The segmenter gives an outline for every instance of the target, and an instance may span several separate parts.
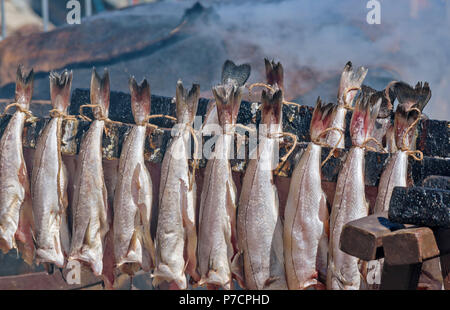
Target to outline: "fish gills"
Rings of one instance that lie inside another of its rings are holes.
[[[311,141],[303,154],[292,175],[285,211],[284,239],[286,274],[289,289],[323,288],[324,284],[319,281],[319,271],[325,279],[326,272],[329,225],[329,217],[326,198],[321,185],[321,146]],[[320,134],[329,127],[337,106],[333,104],[322,105],[319,97],[312,117],[310,131],[312,141],[319,139]]]
[[[144,161],[144,150],[146,135],[146,118],[150,113],[151,104],[150,87],[146,79],[141,85],[137,84],[134,78],[130,78],[131,105],[136,125],[133,125],[131,130],[126,139],[122,149],[119,165],[119,178],[117,182],[114,199],[114,247],[115,259],[117,266],[121,271],[132,275],[141,268],[147,272],[153,267],[154,257],[154,247],[150,232],[151,210],[153,197],[152,188],[152,181]]]
[[[160,185],[158,221],[155,241],[156,253],[156,266],[153,275],[153,285],[155,286],[164,281],[175,283],[179,289],[187,289],[187,283],[185,273],[189,275],[194,282],[200,281],[197,271],[197,256],[196,252],[197,246],[196,217],[196,193],[195,176],[191,172],[189,166],[190,151],[191,147],[190,132],[188,126],[192,126],[197,109],[200,90],[199,85],[194,84],[189,92],[183,88],[182,82],[178,80],[176,91],[177,121],[177,131],[165,154],[162,165]]]
[[[250,160],[244,177],[239,202],[237,221],[237,232],[239,249],[243,258],[243,263],[245,287],[253,290],[273,287],[282,288],[287,288],[285,278],[282,233],[282,225],[279,213],[279,204],[278,193],[273,181],[273,170],[277,166],[274,162],[275,154],[278,150],[278,137],[272,135],[280,135],[282,131],[281,127],[282,113],[282,90],[277,91],[273,94],[263,90],[261,99],[262,105],[262,122],[266,127],[265,133],[260,135],[257,158]],[[277,274],[273,274],[275,270]]]
[[[24,261],[31,265],[34,257],[34,246],[32,232],[34,223],[33,219],[31,202],[30,185],[26,166],[23,154],[22,135],[26,118],[26,114],[20,110],[16,110],[9,122],[0,140],[0,249],[5,253],[12,249],[18,249],[22,254]],[[16,80],[15,101],[22,109],[28,110],[32,98],[33,88],[34,74],[32,69],[27,75],[23,70],[23,66],[18,67]]]
[[[70,246],[70,239],[67,215],[68,200],[67,195],[67,170],[62,160],[60,144],[62,117],[56,115],[50,121],[39,138],[36,148],[33,166],[31,188],[33,213],[35,225],[36,255],[36,263],[50,263],[63,268]],[[52,107],[60,113],[65,114],[70,103],[70,93],[73,73],[66,70],[61,74],[50,72],[50,88]]]
[[[91,103],[98,106],[92,110],[95,118],[91,124],[89,129],[82,141],[78,157],[77,171],[75,176],[72,206],[73,218],[73,223],[70,254],[68,260],[78,260],[89,265],[96,276],[102,275],[103,265],[103,254],[105,242],[105,236],[109,229],[107,218],[108,209],[107,193],[104,178],[102,160],[102,142],[104,127],[104,120],[101,119],[108,116],[110,90],[109,81],[109,76],[106,70],[102,78],[97,74],[95,68],[92,73],[91,86]]]
[[[363,67],[359,67],[356,73],[353,69],[352,63],[349,61],[346,65],[341,75],[340,83],[338,93],[338,106],[332,122],[330,126],[345,131],[345,120],[347,111],[347,107],[352,106],[353,101],[367,74],[368,70]],[[341,135],[336,131],[332,131],[328,133],[326,141],[329,145],[335,145],[340,148],[345,148],[345,142],[343,138],[338,145],[337,144]]]
[[[365,197],[364,166],[364,150],[361,146],[370,136],[373,129],[375,120],[378,114],[381,103],[380,98],[375,105],[370,100],[370,94],[363,94],[358,99],[353,113],[350,128],[350,134],[352,141],[352,146],[342,167],[339,174],[330,219],[330,233],[328,263],[327,280],[327,289],[332,289],[336,290],[343,289],[360,289],[361,279],[361,275],[358,267],[359,259],[355,257],[342,252],[339,247],[339,241],[343,226],[349,222],[363,217],[368,215],[369,207]]]

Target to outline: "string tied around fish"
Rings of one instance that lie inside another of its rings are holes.
[[[254,83],[250,85],[245,85],[249,92],[250,99],[253,96],[252,89],[256,87],[263,87],[268,89],[272,92],[274,92],[276,91],[273,87],[268,84],[264,83]],[[297,103],[288,101],[285,101],[284,98],[282,104],[287,105],[293,105],[298,107],[299,109],[301,106],[301,105]]]
[[[421,118],[422,112],[417,108],[411,108],[408,112],[414,111],[418,112],[418,116],[413,123],[412,122],[408,128],[407,128],[402,137],[402,147],[399,149],[404,152],[409,156],[411,156],[414,160],[418,161],[422,161],[423,159],[423,154],[424,153],[419,150],[412,150],[408,147],[404,146],[406,145],[406,140],[410,131],[414,129],[420,120]]]
[[[332,127],[324,130],[315,138],[311,141],[313,143],[318,145],[322,147],[326,147],[331,148],[331,149],[325,160],[322,161],[321,166],[322,168],[325,164],[333,155],[338,146],[344,138],[344,133],[342,129],[336,127]],[[319,139],[331,131],[337,131],[340,135],[338,140],[336,144],[333,146],[325,142],[321,142]]]
[[[348,93],[351,91],[361,91],[361,87],[350,87],[345,89],[344,88],[344,93],[343,98],[346,98]],[[342,99],[344,102],[343,108],[348,109],[346,110],[353,111],[354,109],[355,108],[344,99]]]
[[[23,108],[19,103],[15,102],[12,103],[8,104],[5,108],[1,116],[0,117],[2,117],[6,115],[9,110],[13,107],[15,107],[17,112],[18,111],[19,111],[25,114],[27,118],[26,119],[27,122],[31,120],[37,119],[36,118],[29,109]]]

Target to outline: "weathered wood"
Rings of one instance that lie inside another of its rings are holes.
[[[422,266],[422,263],[403,265],[398,265],[392,266],[385,262],[383,268],[381,280],[380,290],[413,290],[417,289],[418,284]]]
[[[439,256],[440,254],[433,231],[429,228],[425,227],[420,227],[416,228],[413,228],[401,230],[394,232],[383,237],[383,245],[386,263],[393,266],[398,265],[404,265],[420,263],[424,262],[426,260]]]
[[[441,189],[422,187],[412,187],[408,188],[402,187],[395,187],[393,191],[390,203],[388,216],[391,221],[399,223],[403,223],[414,224],[420,226],[450,228],[450,191]]]
[[[340,249],[346,253],[366,261],[374,260],[384,257],[383,246],[383,238],[395,231],[409,227],[411,225],[404,225],[391,222],[387,219],[387,212],[377,215],[372,215],[347,223],[343,228],[340,240]]]

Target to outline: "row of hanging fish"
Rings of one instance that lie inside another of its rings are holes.
[[[342,74],[336,103],[323,104],[319,97],[313,113],[310,128],[311,141],[303,152],[292,174],[286,205],[281,210],[273,172],[278,163],[279,143],[284,143],[283,120],[284,91],[283,65],[265,59],[267,82],[261,96],[261,121],[268,129],[259,136],[258,146],[248,163],[239,193],[234,182],[229,155],[234,151],[233,144],[242,95],[251,70],[249,65],[237,65],[227,60],[223,67],[221,84],[212,88],[215,101],[205,117],[204,124],[218,124],[224,131],[215,142],[214,155],[208,160],[198,202],[195,165],[190,166],[191,138],[195,141],[193,125],[200,93],[199,84],[187,90],[180,81],[176,86],[176,128],[162,162],[160,180],[153,180],[144,160],[144,147],[148,131],[151,108],[150,86],[145,79],[140,85],[130,78],[131,109],[135,121],[123,144],[117,172],[110,172],[102,160],[102,139],[108,117],[110,89],[109,76],[107,71],[101,78],[94,69],[91,80],[90,105],[94,118],[83,138],[78,156],[69,164],[62,160],[61,148],[62,120],[76,117],[67,115],[72,79],[72,72],[50,73],[51,119],[39,137],[34,154],[30,183],[22,148],[22,133],[26,120],[32,116],[29,110],[33,88],[33,71],[26,75],[19,66],[14,104],[16,111],[11,118],[0,140],[0,247],[4,253],[17,248],[27,263],[35,262],[63,268],[70,259],[83,262],[98,276],[102,275],[107,287],[112,287],[116,270],[132,275],[141,269],[151,273],[154,287],[167,281],[171,288],[185,289],[191,286],[232,289],[235,280],[243,289],[358,289],[366,287],[366,263],[339,250],[339,238],[343,227],[347,222],[369,215],[369,207],[365,197],[364,158],[365,151],[386,149],[392,154],[379,183],[375,212],[387,211],[394,186],[406,186],[408,157],[421,158],[415,149],[416,129],[421,112],[432,95],[428,85],[420,83],[414,88],[402,82],[391,82],[384,91],[378,92],[362,84],[368,70],[362,67],[355,71],[349,61]],[[352,145],[339,174],[333,201],[328,201],[321,184],[321,147],[344,148],[345,119],[348,110],[353,110],[349,131]],[[152,205],[155,200],[159,208],[154,240],[151,235]],[[393,104],[398,99],[393,125],[391,119]],[[159,193],[153,193],[153,182],[159,182]]]

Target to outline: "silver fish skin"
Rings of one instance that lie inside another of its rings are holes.
[[[114,200],[114,245],[115,261],[118,268],[127,273],[134,274],[140,267],[147,272],[153,267],[154,257],[154,247],[150,232],[151,210],[153,197],[152,188],[152,181],[144,161],[144,150],[147,128],[144,122],[146,117],[150,112],[150,86],[145,79],[140,86],[136,83],[135,79],[131,77],[130,82],[131,101],[134,118],[137,125],[133,125],[131,131],[128,135],[123,146],[119,164],[119,178],[116,185]]]
[[[361,281],[361,274],[358,265],[359,259],[341,251],[339,247],[339,241],[343,226],[350,221],[358,219],[368,215],[369,207],[365,197],[364,157],[365,151],[361,146],[370,136],[373,129],[375,120],[381,104],[381,98],[375,105],[369,102],[369,96],[363,94],[362,99],[358,100],[354,110],[350,127],[350,133],[353,145],[348,154],[343,166],[340,171],[338,178],[330,219],[330,233],[328,263],[327,280],[327,289],[340,290],[356,290],[360,289]]]
[[[63,268],[70,246],[70,237],[67,214],[68,199],[67,194],[67,170],[61,156],[60,143],[62,119],[59,115],[52,118],[39,138],[36,147],[33,166],[31,188],[33,212],[35,227],[36,263],[50,263]],[[73,73],[66,70],[61,75],[53,72],[50,75],[50,85],[53,109],[65,114],[70,102],[70,91]]]
[[[89,265],[95,275],[101,276],[103,268],[103,256],[105,236],[109,229],[107,218],[108,209],[107,192],[105,184],[102,161],[102,141],[105,121],[99,119],[101,115],[107,117],[109,105],[109,76],[106,70],[103,78],[100,78],[94,68],[91,83],[91,103],[99,105],[94,110],[94,116],[96,119],[92,122],[88,131],[83,138],[78,156],[77,171],[75,176],[72,206],[73,219],[71,245],[70,254],[68,260],[77,260],[85,263]],[[99,111],[101,108],[103,112]]]
[[[340,83],[338,93],[338,107],[330,127],[336,128],[345,131],[345,122],[347,110],[346,106],[351,106],[355,97],[367,74],[368,70],[363,67],[359,67],[355,72],[352,63],[349,61],[346,65],[341,75]],[[337,131],[331,131],[327,134],[326,143],[332,146],[336,146],[339,148],[345,148],[345,142],[343,138],[339,144],[338,143],[340,135]]]
[[[286,276],[289,289],[325,288],[319,280],[319,274],[326,276],[329,226],[329,217],[326,198],[321,185],[321,146],[311,141],[294,170],[292,176],[285,210],[284,237]],[[312,140],[317,139],[322,132],[327,129],[337,106],[333,104],[323,105],[319,99],[312,116],[310,132]]]
[[[23,154],[22,136],[25,122],[27,117],[24,112],[17,110],[11,118],[0,140],[0,249],[6,254],[9,250],[18,248],[21,253],[24,260],[31,265],[34,257],[34,245],[32,237],[33,223],[30,188],[27,170]],[[28,111],[33,91],[33,69],[27,76],[23,71],[23,67],[20,65],[17,72],[15,102],[24,110]]]
[[[190,132],[187,126],[191,126],[196,113],[200,89],[198,85],[194,85],[188,94],[180,80],[177,85],[176,99],[177,109],[178,129],[164,156],[161,171],[158,220],[157,230],[155,239],[156,255],[156,266],[152,276],[154,287],[163,281],[175,283],[179,289],[187,289],[186,272],[191,278],[195,283],[200,279],[196,269],[197,262],[196,201],[196,188],[195,177],[191,172],[189,166],[190,151],[191,147]]]
[[[279,149],[278,135],[282,133],[281,125],[282,91],[278,91],[273,94],[262,91],[262,105],[263,122],[267,127],[264,133],[260,135],[256,158],[250,160],[244,177],[238,206],[237,231],[239,250],[242,254],[245,285],[245,289],[257,290],[273,288],[287,288],[285,276],[283,250],[282,225],[279,210],[279,201],[277,189],[274,184],[273,171],[277,166],[275,154]]]

